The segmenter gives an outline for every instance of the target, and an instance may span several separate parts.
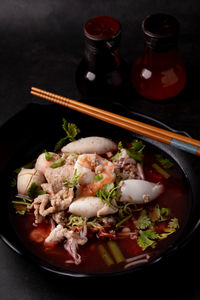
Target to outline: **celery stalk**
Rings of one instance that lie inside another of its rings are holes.
[[[99,246],[98,244],[98,250],[100,254],[100,255],[108,267],[109,266],[110,266],[114,264],[114,262],[112,258],[106,249],[101,243]]]
[[[157,172],[161,174],[164,178],[168,179],[170,176],[170,174],[166,172],[163,168],[161,168],[158,164],[154,163],[152,166]]]
[[[109,249],[117,264],[122,262],[125,261],[125,258],[116,242],[112,240],[109,240],[107,244]]]

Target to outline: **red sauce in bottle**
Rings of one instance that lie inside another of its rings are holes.
[[[174,97],[184,88],[186,81],[186,72],[185,67],[178,53],[177,46],[177,42],[179,29],[179,25],[177,21],[174,17],[162,14],[157,14],[147,17],[143,22],[142,27],[145,38],[145,47],[142,55],[135,62],[132,69],[131,78],[134,89],[143,97],[154,100],[162,100]]]
[[[111,17],[107,16],[98,16],[96,17],[91,19],[87,21],[84,27],[84,33],[88,36],[94,39],[100,40],[101,39],[109,39],[118,34],[121,28],[119,22],[115,19]]]

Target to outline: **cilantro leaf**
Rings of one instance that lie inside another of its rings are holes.
[[[139,229],[145,229],[152,225],[152,223],[150,219],[147,215],[146,210],[142,210],[140,215],[136,223],[136,228]]]
[[[68,123],[66,119],[65,118],[61,119],[63,120],[63,124],[62,127],[64,131],[65,131],[67,136],[70,141],[74,141],[76,136],[80,133],[80,131],[78,127],[77,128],[76,124],[72,123]]]
[[[152,222],[159,221],[160,221],[161,217],[161,211],[159,206],[158,204],[152,208],[149,213],[149,216]]]
[[[38,188],[40,187],[34,182],[33,181],[29,188],[27,192],[27,196],[31,198],[29,199],[25,197],[20,197],[25,201],[28,201],[26,200],[30,201],[30,199],[33,199],[40,195],[46,194],[47,193],[43,190]],[[16,196],[16,197],[21,198],[17,196]]]
[[[71,142],[75,140],[75,138],[80,132],[79,128],[73,123],[69,123],[64,117],[62,120],[62,127],[66,134],[66,137],[61,138],[57,143],[55,146],[54,150],[56,151],[60,150],[60,149],[64,144],[67,139]]]
[[[174,164],[168,159],[164,157],[160,154],[156,154],[155,156],[157,160],[164,169],[168,169],[172,167]]]
[[[171,212],[169,208],[167,208],[163,207],[162,209],[161,207],[161,215],[164,216],[169,216]]]
[[[100,198],[102,202],[107,203],[108,206],[111,206],[111,202],[112,198],[117,197],[119,195],[119,191],[118,190],[119,186],[117,186],[115,187],[114,183],[103,184],[103,189],[100,189],[100,187],[97,191],[96,196]]]
[[[118,149],[120,149],[120,151],[123,147],[122,142],[120,140],[118,144]]]
[[[137,152],[133,149],[129,148],[131,149],[127,149],[127,152],[128,156],[136,160],[137,162],[142,163],[143,161],[143,154],[141,152]]]
[[[114,183],[108,183],[103,185],[103,189],[106,193],[106,194],[110,195],[108,194],[115,188]]]
[[[174,219],[171,219],[168,225],[169,226],[165,228],[164,232],[159,235],[159,239],[164,239],[166,238],[177,230],[179,227],[178,219],[176,218],[172,218]]]
[[[78,186],[80,175],[81,177],[81,173],[79,174],[77,174],[77,169],[75,169],[73,176],[70,180],[65,179],[63,184],[68,186],[68,188],[72,188],[76,186],[77,184]]]
[[[142,152],[145,147],[146,146],[142,143],[143,142],[136,139],[132,141],[131,145],[131,149],[132,149],[138,152]]]
[[[169,228],[174,229],[178,229],[179,227],[179,223],[177,218],[172,218],[169,223],[168,226]]]
[[[142,142],[142,141],[137,140],[133,140],[131,144],[131,147],[127,149],[127,153],[129,156],[130,157],[134,159],[140,163],[142,164],[143,162],[143,151],[145,147],[145,146]]]
[[[150,210],[149,216],[153,223],[154,222],[156,221],[161,222],[167,220],[169,215],[170,215],[171,212],[169,208],[162,207],[161,210],[158,204],[156,204],[151,211]]]
[[[33,198],[35,198],[37,195],[38,185],[34,182],[33,181],[27,191],[27,193],[28,197]]]
[[[139,235],[137,239],[137,240],[138,245],[142,248],[143,252],[147,248],[151,246],[151,247],[155,247],[156,244],[155,239],[159,238],[159,234],[152,230],[149,229],[144,231],[140,230],[139,233]]]
[[[121,152],[117,152],[111,159],[113,161],[115,161],[119,159],[122,155],[122,153]]]
[[[156,232],[150,229],[143,231],[147,237],[154,240],[158,238],[159,236],[160,235]]]

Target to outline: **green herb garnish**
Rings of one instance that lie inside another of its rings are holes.
[[[121,220],[116,224],[116,227],[118,227],[128,220],[132,217],[132,214],[131,214],[127,216]]]
[[[124,175],[121,173],[117,171],[115,171],[116,176],[115,179],[115,184],[118,185],[119,185],[120,181],[124,180]]]
[[[33,181],[27,191],[27,195],[31,198],[35,198],[37,195],[38,185],[34,182]]]
[[[131,144],[131,149],[132,149],[138,152],[142,152],[144,150],[145,146],[142,142],[143,141],[140,141],[136,139],[132,141]]]
[[[147,215],[146,210],[142,210],[138,219],[136,223],[137,230],[138,229],[145,229],[152,225],[152,221],[151,220]]]
[[[115,187],[114,183],[103,184],[103,189],[101,189],[99,188],[96,194],[96,196],[100,198],[102,201],[103,202],[107,204],[108,206],[112,206],[111,202],[112,198],[117,197],[119,194],[119,190],[118,192],[119,186],[117,186]]]
[[[136,160],[137,162],[142,163],[143,163],[143,154],[139,152],[137,152],[133,149],[128,149],[126,150],[128,155],[128,156]]]
[[[42,195],[47,193],[43,190],[41,189],[37,191],[37,196]]]
[[[165,207],[161,208],[161,215],[164,216],[169,216],[171,212],[169,208],[163,208]]]
[[[25,215],[26,211],[27,210],[17,210],[16,208],[16,213],[21,215]]]
[[[76,184],[77,186],[79,182],[78,182],[81,175],[81,173],[79,174],[77,174],[77,169],[75,169],[73,176],[70,180],[65,179],[63,183],[65,185],[69,188],[72,188],[76,186]]]
[[[167,220],[167,218],[170,214],[171,212],[169,208],[166,208],[164,207],[160,209],[159,205],[158,204],[150,211],[149,216],[152,221],[153,222],[158,221],[156,222],[161,222]]]
[[[59,158],[59,159],[55,161],[55,162],[50,165],[50,168],[55,168],[63,166],[64,162],[65,162],[65,158]]]
[[[137,140],[133,140],[131,144],[131,147],[127,149],[126,148],[127,153],[129,156],[130,157],[134,159],[138,162],[142,164],[143,162],[143,151],[145,147],[145,146],[142,142],[142,141]]]
[[[45,150],[44,149],[45,154],[45,158],[48,162],[49,161],[53,159],[53,155],[48,152]]]
[[[113,161],[115,161],[119,159],[122,155],[122,153],[121,152],[117,152],[111,159]]]
[[[28,199],[24,197],[25,198],[21,197],[16,197],[21,199],[24,201],[20,201],[16,200],[12,201],[12,203],[14,206],[16,213],[21,215],[25,215],[27,209],[27,205],[28,206],[32,203],[25,201],[27,200],[32,202],[32,200]]]
[[[96,174],[94,177],[94,181],[97,182],[103,179],[103,174]]]
[[[165,230],[165,232],[160,234],[159,239],[163,239],[166,238],[173,233],[179,228],[179,223],[177,218],[172,218],[169,222],[168,226]]]
[[[30,203],[19,201],[12,201],[13,204],[24,205],[29,206],[30,204]]]
[[[15,196],[16,198],[21,199],[25,202],[27,202],[27,201],[31,203],[32,201],[32,199],[27,196],[23,195],[20,194],[19,196],[19,194]]]
[[[174,229],[178,229],[179,227],[179,223],[177,218],[172,218],[169,223],[168,226],[170,228]]]
[[[80,131],[78,127],[73,123],[69,123],[64,117],[62,120],[63,122],[62,127],[66,134],[66,136],[60,139],[55,146],[54,151],[56,151],[60,150],[63,145],[67,141],[65,140],[74,141],[76,136],[78,135]]]
[[[172,167],[174,164],[168,159],[164,157],[160,154],[156,154],[155,156],[157,160],[164,169],[168,169]]]
[[[118,149],[120,149],[120,151],[123,147],[122,142],[120,140],[118,144]]]
[[[29,188],[27,192],[27,196],[31,198],[32,199],[33,199],[40,195],[46,194],[47,193],[43,190],[38,188],[40,187],[34,182],[33,181]],[[21,197],[23,199],[28,200],[28,198],[24,197],[23,198]]]
[[[142,249],[143,251],[150,246],[153,247],[155,247],[156,244],[155,239],[157,239],[159,238],[159,234],[154,231],[150,229],[148,229],[144,231],[142,230],[139,231],[139,235],[137,239],[138,246],[139,245]]]
[[[152,167],[160,174],[165,178],[168,179],[170,176],[171,175],[167,172],[156,163],[152,164]]]

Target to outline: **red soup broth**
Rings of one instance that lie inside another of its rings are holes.
[[[122,271],[124,268],[124,263],[114,264],[108,267],[100,255],[97,246],[101,244],[109,251],[107,243],[110,238],[99,238],[94,234],[92,238],[88,238],[88,242],[84,245],[78,247],[78,253],[81,255],[82,261],[80,265],[66,263],[67,260],[71,260],[70,256],[64,248],[62,243],[52,246],[44,246],[44,241],[50,232],[50,224],[44,222],[44,223],[37,225],[34,224],[34,217],[33,213],[28,213],[22,216],[13,213],[13,223],[16,231],[19,237],[28,249],[37,256],[52,265],[77,272],[88,273],[101,273],[118,271]],[[152,168],[152,164],[155,163],[155,150],[149,149],[145,150],[144,161],[144,172],[146,180],[157,183],[158,182],[162,183],[165,187],[164,192],[160,197],[146,205],[144,208],[150,206],[158,204],[161,207],[169,208],[172,216],[178,218],[180,228],[174,233],[170,235],[165,239],[158,241],[155,248],[148,247],[144,252],[137,243],[137,239],[124,238],[115,240],[122,252],[125,258],[133,257],[147,252],[150,256],[150,260],[165,251],[179,235],[183,228],[188,214],[188,197],[189,199],[187,183],[183,173],[177,165],[175,165],[167,171],[171,176],[167,179],[166,179]]]

